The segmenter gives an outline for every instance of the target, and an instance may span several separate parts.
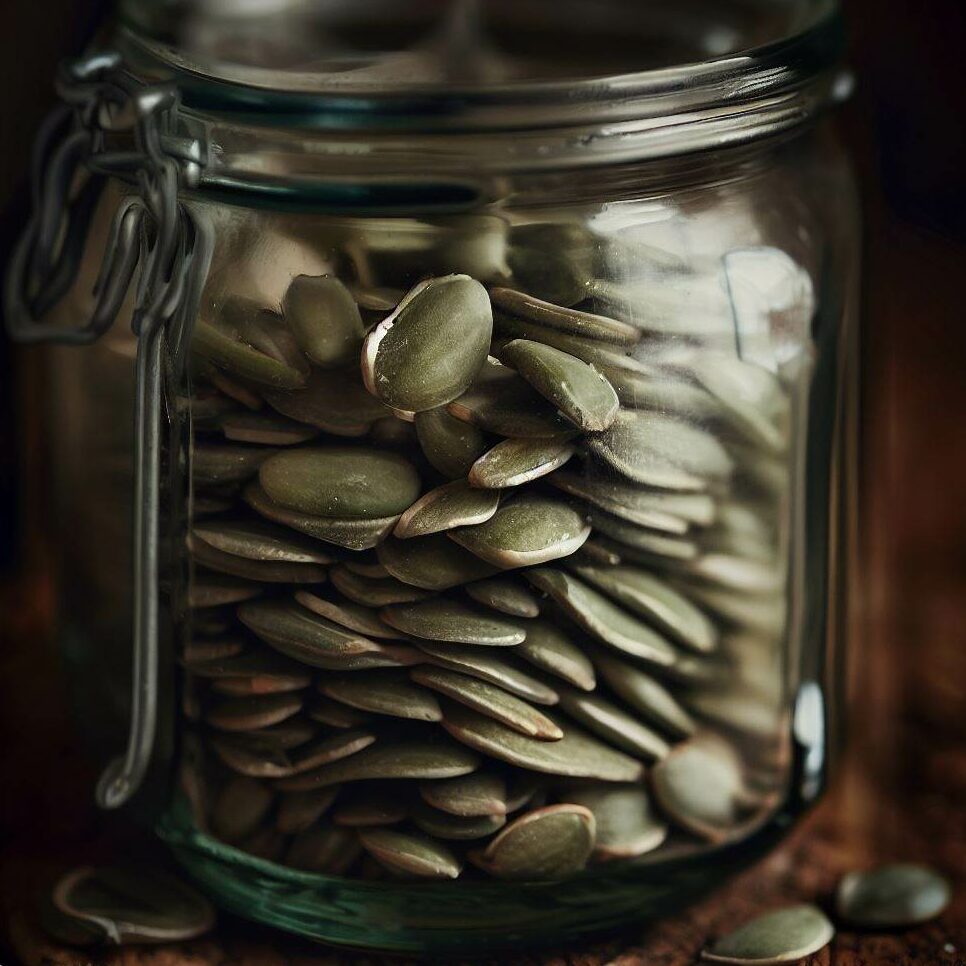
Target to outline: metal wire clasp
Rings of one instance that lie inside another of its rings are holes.
[[[62,103],[52,111],[39,132],[32,159],[32,213],[9,264],[4,293],[5,320],[12,339],[26,343],[52,342],[71,345],[91,344],[112,326],[137,276],[132,329],[138,337],[136,377],[133,666],[131,719],[126,751],[106,768],[97,787],[97,799],[104,808],[116,808],[129,800],[144,779],[156,739],[158,702],[159,546],[162,384],[164,354],[182,360],[211,259],[214,235],[208,222],[179,199],[180,188],[196,184],[207,157],[203,142],[178,132],[179,93],[175,87],[146,85],[126,71],[118,54],[106,51],[65,64],[58,74],[57,89]],[[95,305],[90,317],[67,327],[44,318],[76,281],[87,234],[102,187],[110,176],[129,183],[133,189],[115,213],[94,291]]]

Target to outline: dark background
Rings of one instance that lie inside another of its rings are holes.
[[[966,4],[962,0],[842,0],[850,36],[850,61],[857,79],[855,95],[834,121],[852,152],[864,208],[865,233],[862,356],[861,548],[852,712],[855,738],[899,790],[923,788],[954,761],[962,795],[966,801],[966,434]],[[36,368],[0,339],[0,756],[0,879],[3,856],[29,833],[67,821],[57,767],[68,748],[70,732],[55,689],[39,689],[54,673],[53,658],[37,631],[46,603],[41,564],[22,532],[42,517],[23,491],[22,470],[37,450],[39,423],[15,401],[29,397]],[[24,217],[27,194],[23,179],[34,130],[53,99],[51,81],[58,58],[77,51],[105,5],[87,0],[5,0],[0,38],[0,88],[5,94],[0,119],[0,256]],[[886,837],[901,842],[903,829],[885,830]],[[924,739],[938,756],[921,754]]]

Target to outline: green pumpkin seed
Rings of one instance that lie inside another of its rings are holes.
[[[332,727],[345,729],[358,728],[365,726],[373,720],[372,716],[358,710],[323,697],[316,697],[308,707],[307,712],[311,719]]]
[[[669,369],[656,366],[647,371],[637,371],[605,362],[598,362],[598,367],[611,384],[617,394],[622,406],[629,409],[654,411],[691,422],[703,423],[722,416],[722,407],[709,393],[702,388],[683,381]]]
[[[534,586],[548,594],[578,625],[603,642],[623,652],[659,665],[670,665],[676,662],[677,652],[667,640],[652,629],[573,576],[562,571],[542,567],[526,571],[526,577]]]
[[[512,438],[569,438],[574,432],[573,424],[560,415],[554,407],[540,396],[513,370],[489,359],[480,371],[475,382],[466,392],[448,405],[447,410],[452,416],[485,431]]]
[[[394,449],[400,452],[406,452],[410,450],[416,440],[413,425],[409,422],[394,415],[389,415],[375,421],[371,426],[368,435],[371,442],[380,448]]]
[[[241,677],[254,678],[275,679],[281,682],[287,682],[296,687],[303,686],[311,681],[311,676],[307,670],[296,662],[287,660],[269,649],[259,647],[254,650],[245,650],[222,657],[206,658],[199,660],[182,659],[183,666],[193,675],[209,680],[234,679]]]
[[[361,710],[408,719],[427,721],[438,721],[442,719],[442,711],[436,698],[428,691],[413,684],[405,672],[400,673],[393,670],[370,671],[363,676],[347,676],[343,677],[327,675],[319,681],[319,688],[322,693],[333,699]],[[412,678],[419,683],[424,683],[418,678]]]
[[[387,416],[387,409],[369,394],[359,380],[358,373],[338,370],[322,371],[314,370],[303,388],[291,392],[265,391],[265,399],[275,410],[294,421],[316,427],[332,434],[345,437],[365,436],[375,421]]]
[[[937,872],[925,866],[912,864],[890,864],[864,871],[852,872],[843,877],[836,892],[836,914],[846,922],[865,928],[879,929],[906,928],[921,924],[937,917],[947,908],[951,899],[949,882]]]
[[[597,694],[562,688],[558,691],[560,695],[560,707],[586,728],[609,743],[637,757],[642,757],[648,760],[664,758],[671,749],[667,741],[647,726]]]
[[[474,487],[493,489],[517,486],[550,474],[569,460],[575,452],[574,446],[564,441],[556,440],[507,439],[498,444],[476,460],[469,471],[469,483]]]
[[[276,357],[248,343],[232,325],[221,322],[199,321],[193,332],[191,348],[194,355],[209,362],[236,377],[283,390],[294,390],[304,385],[307,373],[304,361],[292,356],[286,359]],[[271,313],[263,313],[255,309],[255,324],[265,323],[272,326],[275,318]]]
[[[583,651],[569,639],[561,628],[545,620],[533,620],[526,625],[526,639],[513,652],[535,666],[585,691],[592,691],[596,683],[594,667]]]
[[[241,740],[245,735],[228,734],[222,735],[213,734],[206,737],[207,745],[227,767],[241,775],[255,779],[269,779],[286,777],[296,772],[290,756],[285,749],[263,745],[257,742],[250,744]]]
[[[394,605],[384,608],[380,615],[384,621],[406,633],[423,640],[441,641],[488,646],[512,646],[524,640],[526,631],[519,625],[499,616],[472,608],[460,602],[438,598],[411,604]]]
[[[587,440],[587,446],[593,453],[623,475],[636,482],[660,488],[676,490],[703,490],[709,482],[726,479],[733,469],[732,461],[720,443],[710,434],[685,422],[651,412],[621,411],[608,430]]]
[[[376,827],[399,824],[408,818],[410,810],[408,802],[400,798],[398,791],[391,783],[368,785],[361,789],[357,786],[352,787],[343,798],[332,816],[332,820],[335,824],[351,828]]]
[[[459,841],[469,841],[488,837],[505,825],[505,815],[488,815],[472,817],[460,817],[433,808],[422,802],[417,802],[413,807],[411,814],[412,821],[420,830],[437,839]]]
[[[276,748],[284,750],[289,750],[311,740],[318,732],[317,725],[303,717],[299,716],[270,727],[235,736],[226,736],[237,742],[243,741],[249,747]]]
[[[261,521],[240,521],[221,520],[194,524],[191,535],[220,551],[250,560],[295,563],[329,564],[333,562],[332,556],[314,541]]]
[[[254,476],[264,462],[277,451],[264,447],[251,447],[236,445],[194,444],[191,455],[191,467],[192,477],[195,483],[215,484],[243,482]]]
[[[340,791],[339,786],[335,786],[306,792],[297,792],[285,793],[280,796],[276,816],[276,828],[284,834],[298,834],[307,831],[317,824],[319,820],[332,806]]]
[[[329,276],[314,277],[301,275],[294,278],[286,292],[282,304],[283,315],[298,345],[312,361],[323,368],[331,368],[346,364],[358,357],[365,333],[365,328],[355,301],[348,290],[339,279]]]
[[[651,772],[652,790],[660,807],[676,824],[712,842],[723,841],[732,832],[740,817],[740,802],[744,793],[740,761],[732,747],[722,740],[706,735],[699,735],[677,745]]]
[[[640,669],[611,655],[601,652],[595,656],[595,663],[603,678],[618,697],[630,708],[675,737],[687,737],[695,733],[696,726],[692,718],[673,695],[666,688]]]
[[[553,304],[567,306],[574,305],[586,297],[589,283],[594,273],[593,264],[597,243],[582,225],[549,222],[520,226],[512,228],[507,259],[515,280],[525,291]]]
[[[422,282],[409,292],[392,314],[368,334],[363,348],[362,371],[366,387],[372,394],[396,410],[415,413],[430,410],[450,402],[469,387],[487,356],[492,330],[492,312],[486,291],[480,283],[465,275],[452,275]]]
[[[471,598],[479,603],[512,616],[533,618],[539,615],[539,604],[524,583],[508,577],[495,577],[466,584],[464,589]]]
[[[699,545],[692,539],[649,529],[635,525],[597,509],[592,509],[587,516],[605,546],[613,543],[622,559],[638,560],[642,562],[691,561],[698,557]]]
[[[336,624],[290,601],[265,600],[243,604],[237,612],[241,622],[263,640],[286,655],[311,666],[320,666],[315,663],[316,657],[361,655],[380,652],[380,645],[370,639]]]
[[[542,808],[524,814],[505,827],[474,860],[479,866],[497,878],[515,880],[547,880],[562,879],[575,874],[585,867],[594,848],[596,829],[595,817],[587,808],[573,804],[561,804]]]
[[[581,515],[565,503],[545,497],[525,495],[511,503],[503,505],[487,523],[448,533],[449,538],[492,565],[505,569],[535,565],[572,554],[585,542],[591,532]]]
[[[511,366],[541,395],[547,399],[575,425],[586,431],[603,431],[613,423],[619,408],[619,401],[612,387],[596,369],[577,358],[559,349],[533,341],[518,338],[505,345],[501,352],[501,361]]]
[[[493,566],[449,540],[445,534],[434,534],[404,540],[390,539],[381,544],[377,552],[380,561],[394,577],[408,585],[426,590],[439,591],[491,576],[497,571]]]
[[[306,448],[279,453],[262,463],[258,479],[269,499],[282,507],[309,515],[368,520],[402,513],[418,498],[421,484],[415,470],[409,462],[399,455],[362,447],[331,446]]]
[[[702,611],[693,605],[690,600],[651,574],[639,568],[622,566],[606,568],[584,566],[575,568],[576,575],[640,616],[651,620],[682,643],[700,652],[711,652],[717,644],[718,637],[715,627]]]
[[[443,668],[433,667],[416,667],[409,672],[412,680],[494,719],[523,734],[548,741],[555,741],[563,737],[563,732],[556,723],[524,701],[494,685],[474,677]]]
[[[246,696],[251,695],[285,693],[302,690],[311,682],[308,674],[285,677],[279,676],[250,676],[228,677],[222,678],[212,683],[211,688],[212,692],[232,696]]]
[[[380,312],[384,314],[393,310],[402,300],[405,295],[405,290],[384,286],[365,286],[359,283],[347,282],[347,287],[359,308],[367,312]]]
[[[219,638],[212,640],[193,640],[185,644],[182,656],[182,663],[188,667],[238,656],[245,650],[246,646],[244,640],[232,638]]]
[[[324,737],[304,746],[299,747],[292,752],[292,757],[295,773],[302,773],[345,758],[358,753],[372,745],[376,740],[375,734],[366,730],[343,730],[338,733]]]
[[[391,532],[400,515],[371,519],[345,519],[316,516],[291,511],[274,503],[256,481],[243,490],[243,498],[256,512],[272,521],[291,527],[317,539],[356,551],[371,549],[379,544]]]
[[[343,627],[373,639],[381,639],[398,640],[404,636],[380,620],[377,611],[369,607],[343,599],[333,599],[321,596],[316,592],[296,591],[295,598],[297,602],[311,611]]]
[[[376,552],[357,552],[347,556],[341,562],[342,566],[354,573],[367,578],[383,578],[391,575],[379,561]]]
[[[272,694],[222,700],[207,711],[204,719],[211,725],[222,730],[235,732],[250,731],[267,727],[284,721],[298,713],[301,709],[303,702],[301,695],[294,693]]]
[[[305,871],[335,875],[344,875],[360,855],[362,850],[356,836],[347,830],[330,826],[308,830],[296,835],[291,842],[285,854],[284,862],[287,866]]]
[[[710,949],[702,951],[702,958],[709,962],[729,964],[746,964],[756,966],[797,962],[819,951],[831,942],[835,929],[818,907],[810,905],[795,905],[757,917],[718,941]]]
[[[462,646],[451,644],[436,644],[426,641],[420,641],[418,647],[429,658],[429,662],[440,667],[449,668],[497,685],[502,689],[532,702],[544,705],[555,705],[558,700],[557,692],[542,682],[534,678],[500,655],[474,645]],[[523,648],[523,643],[517,649]]]
[[[274,804],[275,795],[272,789],[264,783],[251,778],[238,776],[231,779],[224,785],[214,804],[212,812],[212,827],[215,834],[225,842],[237,842],[254,832],[262,823]]]
[[[352,572],[346,567],[340,565],[333,568],[329,575],[334,586],[345,596],[355,603],[363,606],[375,608],[397,603],[406,603],[421,600],[430,597],[430,593],[398,580],[394,577],[374,578],[366,578]]]
[[[570,334],[620,345],[633,346],[640,342],[641,332],[636,327],[610,318],[554,304],[525,293],[505,288],[496,287],[489,290],[492,304],[510,315],[515,315]]]
[[[362,829],[358,834],[362,846],[380,863],[396,873],[405,876],[442,879],[458,877],[462,869],[461,863],[452,851],[443,844],[423,836],[381,828]]]
[[[471,775],[439,781],[424,782],[419,785],[419,793],[423,800],[435,809],[460,817],[503,816],[507,814],[507,792],[505,779],[497,773],[477,772]]]
[[[789,407],[788,400],[777,377],[762,367],[723,354],[696,358],[687,368],[687,372],[719,400],[729,416],[729,423],[747,436],[750,441],[772,452],[781,452],[787,447]]]
[[[457,480],[434,489],[425,494],[403,513],[394,529],[394,537],[406,539],[434,534],[457,527],[483,523],[495,514],[499,503],[499,494],[491,491],[476,489],[463,480]]]
[[[676,586],[702,607],[727,620],[749,630],[773,634],[778,632],[785,624],[787,604],[784,594],[760,596],[737,594],[732,590],[705,585],[698,581],[689,581],[680,576],[676,581]]]
[[[226,440],[270,446],[289,446],[308,441],[318,435],[318,429],[269,413],[250,412],[229,414],[218,421]]]
[[[634,784],[622,785],[603,784],[573,787],[564,792],[567,801],[585,807],[595,816],[596,836],[593,854],[596,860],[603,861],[638,857],[654,850],[663,844],[668,834],[668,824],[654,814],[647,792],[642,786]]]
[[[188,541],[194,560],[208,569],[238,577],[270,583],[302,583],[313,584],[325,582],[327,568],[318,564],[265,560],[255,560],[220,551],[205,541],[191,536]]]
[[[443,727],[456,739],[476,750],[516,766],[538,772],[565,776],[594,778],[606,781],[636,781],[643,775],[643,768],[640,762],[601,743],[583,732],[575,725],[567,723],[563,737],[556,741],[544,741],[523,735],[503,724],[460,705],[450,704],[444,710]]]
[[[50,904],[59,921],[68,931],[69,938],[79,937],[85,942],[108,942],[114,945],[171,943],[194,939],[211,929],[215,922],[215,911],[206,898],[174,877],[156,870],[84,867],[68,873],[56,883],[51,893]]]
[[[202,425],[207,428],[216,425],[223,417],[238,412],[238,407],[234,399],[229,398],[221,392],[206,386],[198,386],[190,397],[177,396],[176,403],[178,412],[190,416],[196,428]],[[207,378],[211,378],[213,369],[206,373]]]
[[[192,519],[198,520],[204,517],[208,517],[223,513],[231,509],[235,505],[230,498],[205,495],[198,493],[193,493],[191,499],[191,507],[190,514]]]
[[[415,417],[415,428],[419,442],[424,454],[433,467],[445,476],[452,479],[466,477],[474,463],[486,450],[486,443],[482,432],[476,427],[451,415],[444,406],[418,413]]]
[[[774,594],[781,590],[785,581],[784,568],[762,561],[750,560],[735,556],[720,554],[705,554],[690,565],[688,569],[689,573],[700,579],[743,594]]]
[[[232,379],[213,367],[207,376],[211,383],[225,395],[254,412],[261,409],[264,405],[264,401],[261,396],[245,385]]]
[[[381,742],[343,759],[321,767],[308,773],[280,780],[276,787],[284,791],[300,791],[353,781],[380,779],[434,779],[455,777],[473,772],[479,765],[480,759],[476,754],[455,742],[439,740],[413,740],[394,742]]]
[[[203,574],[198,573],[191,583],[188,595],[189,607],[196,608],[219,607],[224,605],[237,603],[257,597],[263,590],[260,584],[227,575]]]

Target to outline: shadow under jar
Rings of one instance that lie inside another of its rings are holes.
[[[102,751],[117,750],[116,718],[132,720],[128,752],[108,769],[98,794],[111,808],[140,799],[183,866],[227,910],[340,945],[446,954],[569,940],[676,910],[762,854],[821,791],[837,739],[850,469],[856,210],[848,167],[820,116],[844,91],[837,12],[824,3],[350,3],[228,14],[209,4],[123,4],[113,48],[65,72],[63,137],[89,132],[75,188],[46,203],[82,240],[46,243],[39,211],[9,276],[16,335],[56,341],[92,318],[85,352],[49,349],[56,509],[73,529],[63,553],[64,629],[89,707],[106,719]],[[63,295],[44,264],[65,262],[73,283]]]

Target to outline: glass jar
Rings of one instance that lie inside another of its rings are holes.
[[[334,4],[281,3],[247,12],[209,4],[123,4],[110,51],[65,68],[59,84],[65,103],[41,136],[38,204],[10,270],[6,309],[15,337],[50,342],[49,444],[62,539],[59,571],[65,651],[98,755],[108,755],[129,727],[127,752],[108,767],[97,793],[104,807],[139,806],[189,873],[227,910],[330,943],[447,954],[565,941],[677,909],[762,854],[820,793],[837,740],[851,459],[857,218],[848,166],[820,117],[845,92],[837,12],[825,2],[585,3]]]

